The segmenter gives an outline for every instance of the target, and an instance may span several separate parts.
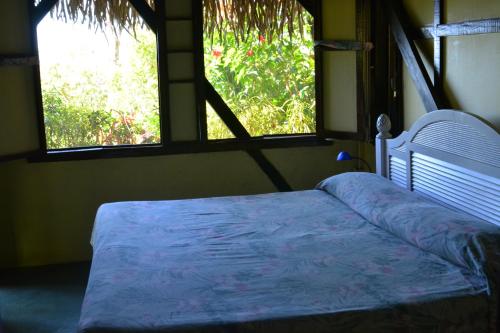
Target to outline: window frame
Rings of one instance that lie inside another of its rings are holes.
[[[372,30],[376,30],[371,25],[373,21],[371,15],[372,3],[368,0],[354,0],[356,9],[355,18],[355,23],[356,29],[355,36],[355,40],[325,41],[337,43],[346,45],[337,49],[327,48],[322,45],[318,45],[320,60],[322,67],[324,63],[323,58],[323,52],[352,51],[356,51],[356,108],[357,132],[348,132],[326,129],[324,121],[324,105],[321,106],[322,111],[320,121],[321,122],[318,126],[318,136],[324,138],[350,140],[354,140],[366,142],[373,142],[374,136],[370,131],[370,118],[373,118],[371,113],[373,108],[372,104],[374,99],[371,95],[373,91],[373,75],[370,71],[375,67],[371,64],[375,63],[373,57],[366,54],[362,49],[353,44],[362,44],[367,41],[372,40],[373,36],[369,36]],[[315,39],[320,42],[324,42],[322,24],[315,29],[318,33]],[[324,87],[321,81],[321,89],[323,92]],[[323,80],[323,74],[321,74],[321,80]],[[322,4],[322,0],[318,1]]]
[[[166,33],[165,24],[160,23],[166,21],[159,16],[165,15],[164,1],[155,0],[155,7],[159,10],[154,10],[143,0],[128,0],[142,18],[146,24],[156,36],[156,47],[157,57],[156,64],[158,75],[158,91],[160,134],[160,143],[154,144],[119,145],[107,146],[95,146],[73,147],[54,149],[47,149],[45,121],[41,85],[41,77],[39,64],[33,66],[33,77],[35,93],[38,123],[39,151],[29,158],[35,161],[52,160],[51,156],[72,155],[79,155],[100,156],[109,154],[113,156],[128,150],[137,151],[149,152],[163,149],[164,145],[170,141],[169,115],[168,74],[168,65],[166,57],[161,55],[164,54],[166,45]],[[32,51],[39,60],[37,26],[46,17],[59,0],[42,0],[36,7],[33,0],[26,0],[29,6],[32,41]]]
[[[320,106],[323,95],[321,61],[320,52],[315,48],[316,122],[316,133],[306,134],[289,134],[269,135],[256,137],[215,140],[208,140],[206,110],[206,99],[204,83],[205,75],[203,51],[203,9],[202,0],[192,0],[192,7],[193,41],[194,77],[193,81],[195,90],[197,125],[197,140],[185,141],[172,141],[171,135],[170,108],[168,61],[165,1],[161,0],[155,0],[155,11],[143,0],[128,0],[138,12],[156,35],[158,78],[158,88],[161,143],[157,144],[145,144],[83,147],[56,149],[47,149],[39,64],[33,67],[33,77],[38,124],[39,149],[28,156],[28,162],[43,162],[152,156],[193,153],[199,153],[257,149],[265,149],[330,145],[333,143],[319,136],[323,110]],[[29,5],[32,42],[32,53],[38,57],[37,28],[38,24],[50,11],[58,0],[42,0],[36,7],[33,0],[26,0]],[[313,5],[309,4],[309,9],[314,8],[313,13],[315,28],[321,27],[321,5]],[[302,3],[309,3],[305,0],[298,0]],[[315,40],[319,36],[316,29]]]
[[[201,140],[204,142],[215,142],[219,140],[215,139],[208,139],[207,124],[206,104],[210,103],[212,107],[222,121],[234,135],[236,138],[231,140],[245,140],[245,134],[250,135],[241,122],[234,116],[237,123],[236,127],[243,127],[247,133],[241,133],[237,136],[238,128],[232,128],[231,123],[234,123],[234,119],[224,119],[210,100],[213,96],[207,96],[207,90],[210,91],[208,95],[212,95],[211,90],[215,90],[213,87],[207,88],[207,84],[211,84],[206,77],[205,70],[204,32],[203,8],[202,1],[193,0],[193,19],[195,38],[195,61],[196,65],[195,72],[196,80],[198,88],[196,93],[197,95],[198,118]],[[306,134],[302,133],[271,134],[259,136],[250,136],[251,139],[257,140],[262,139],[264,140],[269,139],[278,140],[285,139],[291,136],[298,137],[302,137],[307,140],[313,137],[319,142],[324,142],[323,113],[323,67],[322,50],[314,45],[315,86],[315,132]],[[314,40],[320,40],[322,35],[322,1],[297,0],[303,7],[313,18],[313,22]],[[224,102],[226,108],[230,110],[230,107]]]

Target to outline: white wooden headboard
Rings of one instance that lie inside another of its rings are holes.
[[[465,212],[490,222],[500,225],[500,135],[493,126],[473,115],[455,110],[439,110],[427,114],[414,123],[410,130],[393,139],[389,133],[391,125],[388,116],[383,113],[378,119],[377,124],[378,134],[376,140],[376,165],[377,173],[410,190],[417,192],[442,204]]]

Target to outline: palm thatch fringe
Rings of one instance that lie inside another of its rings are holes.
[[[124,30],[130,32],[135,32],[135,28],[144,26],[144,21],[128,0],[59,0],[49,14],[52,17],[65,22],[86,23],[92,29],[105,31],[108,27],[118,33]],[[153,8],[154,8],[154,0],[144,0]]]
[[[297,0],[203,0],[204,8],[204,21],[205,32],[211,39],[216,33],[223,37],[229,31],[234,33],[237,41],[243,41],[252,33],[256,32],[271,40],[277,36],[282,36],[287,32],[290,36],[297,30],[303,35],[305,19],[304,9]],[[60,20],[85,23],[97,30],[104,30],[109,26],[116,32],[124,31],[135,31],[136,27],[143,26],[144,22],[128,0],[59,0],[51,12],[51,16]],[[155,0],[145,0],[153,9]],[[184,0],[169,0],[173,1],[186,1]],[[36,4],[40,0],[35,0]]]
[[[257,33],[266,37],[270,41],[277,36],[282,36],[287,32],[290,38],[298,28],[299,34],[303,36],[305,20],[305,11],[301,4],[296,0],[203,0],[204,4],[204,23],[205,33],[212,39],[214,34],[218,34],[222,39],[226,32],[233,32],[237,42],[245,40],[252,33]]]

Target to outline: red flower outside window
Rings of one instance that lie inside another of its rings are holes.
[[[220,58],[222,55],[222,51],[218,49],[214,49],[213,51],[212,49],[212,55],[216,58]]]

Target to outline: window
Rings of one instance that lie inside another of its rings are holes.
[[[149,29],[140,16],[130,4],[123,8],[128,10],[129,26],[118,28],[109,14],[98,20],[90,21],[88,12],[84,13],[78,9],[72,17],[61,16],[61,11],[66,10],[64,1],[59,1],[53,9],[52,15],[45,15],[37,27],[37,34],[40,65],[40,74],[46,146],[48,150],[91,147],[156,144],[161,144],[156,39],[155,33]],[[100,1],[92,5],[112,6],[112,1]],[[85,9],[98,12],[98,8]]]
[[[39,105],[41,160],[58,160],[115,156],[129,156],[240,149],[322,143],[314,135],[316,127],[316,98],[314,41],[312,36],[313,18],[296,0],[279,1],[280,6],[270,6],[268,1],[255,1],[255,10],[240,17],[245,34],[233,27],[237,22],[229,11],[234,9],[232,1],[224,1],[226,7],[220,7],[221,0],[186,1],[136,0],[121,1],[103,0],[34,0],[33,16],[40,63],[39,70],[35,67],[36,89],[40,91]],[[216,8],[223,8],[228,17],[219,17]],[[266,15],[278,20],[263,19],[261,10],[267,10]]]
[[[204,50],[205,76],[250,135],[254,137],[269,135],[307,134],[315,132],[316,123],[315,98],[315,65],[313,33],[313,17],[296,1],[283,2],[278,6],[270,6],[263,2],[242,10],[231,1],[206,0],[204,10]],[[221,120],[213,106],[207,103],[207,127],[208,139],[221,139],[234,137]],[[261,16],[276,18],[267,22],[254,22],[248,15],[255,15],[251,10],[262,11]],[[215,16],[214,8],[219,10]]]

